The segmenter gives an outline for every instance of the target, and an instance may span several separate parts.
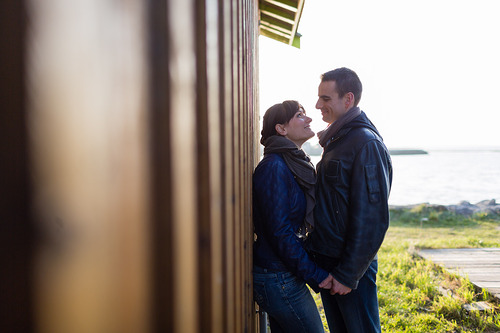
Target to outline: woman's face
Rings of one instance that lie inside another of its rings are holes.
[[[306,116],[304,109],[300,106],[298,113],[297,111],[287,124],[283,125],[284,134],[281,134],[293,142],[299,147],[305,142],[309,139],[315,135],[310,126],[312,119]]]

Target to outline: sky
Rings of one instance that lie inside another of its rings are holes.
[[[439,149],[444,148],[500,148],[500,21],[498,17],[500,3],[496,0],[424,0],[414,1],[392,0],[354,0],[344,1],[322,0],[306,0],[298,29],[301,36],[301,49],[295,48],[263,36],[259,36],[259,94],[261,115],[272,105],[288,99],[298,100],[312,119],[312,129],[318,131],[327,126],[321,119],[320,111],[315,109],[321,73],[340,67],[349,67],[357,73],[363,84],[363,94],[359,105],[377,127],[389,148]],[[318,143],[314,137],[310,143]]]

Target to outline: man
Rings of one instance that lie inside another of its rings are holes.
[[[328,123],[327,129],[317,134],[324,149],[322,159],[317,165],[316,204],[314,213],[315,219],[314,230],[307,240],[307,248],[321,267],[330,272],[333,277],[331,289],[322,289],[321,295],[324,308],[330,330],[334,332],[381,332],[376,285],[377,261],[377,253],[382,243],[389,224],[388,198],[392,180],[392,165],[389,153],[374,125],[358,107],[362,92],[362,85],[356,73],[348,68],[339,68],[323,74],[318,90],[318,99],[316,108],[321,110],[323,121]],[[329,288],[329,284],[325,283],[319,286]]]

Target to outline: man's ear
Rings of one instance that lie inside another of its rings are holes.
[[[353,106],[354,106],[354,94],[351,92],[349,92],[345,94],[345,105],[348,109]]]
[[[285,126],[282,124],[276,124],[275,127],[277,133],[283,136],[285,136],[287,132]]]

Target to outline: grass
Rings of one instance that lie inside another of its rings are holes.
[[[497,300],[485,290],[478,290],[465,278],[450,273],[415,254],[415,250],[427,248],[461,248],[500,247],[500,216],[490,216],[486,214],[479,214],[468,218],[422,205],[410,210],[391,210],[391,225],[379,253],[378,291],[382,331],[387,332],[500,332],[500,308]],[[488,302],[492,306],[492,310],[484,311],[467,311],[462,305],[482,301]],[[326,331],[328,330],[319,295],[315,295]]]

